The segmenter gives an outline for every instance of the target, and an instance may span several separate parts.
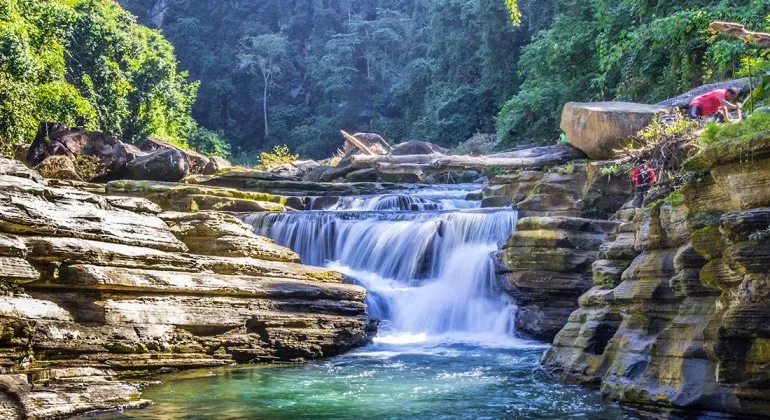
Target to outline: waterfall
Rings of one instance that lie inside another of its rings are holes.
[[[477,333],[512,334],[514,306],[496,290],[492,255],[516,227],[517,213],[509,208],[479,209],[479,202],[463,200],[468,191],[436,190],[407,195],[401,194],[345,198],[327,210],[280,213],[258,213],[243,218],[261,235],[267,236],[299,253],[304,263],[334,268],[353,278],[370,291],[367,300],[370,315],[384,320],[383,325],[395,332],[417,334]]]

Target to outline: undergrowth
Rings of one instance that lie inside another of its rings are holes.
[[[276,145],[271,152],[262,152],[259,156],[259,164],[256,165],[256,168],[262,170],[271,170],[283,164],[289,164],[297,161],[299,154],[292,154],[288,146],[284,145],[280,146]]]
[[[699,143],[703,145],[709,145],[731,139],[742,137],[751,134],[766,131],[770,131],[770,111],[760,111],[753,112],[746,120],[733,124],[721,124],[713,122],[706,125],[704,132],[699,139]]]

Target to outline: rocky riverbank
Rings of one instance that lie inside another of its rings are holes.
[[[770,411],[770,346],[770,287],[770,136],[762,134],[711,145],[685,164],[690,181],[680,190],[639,210],[629,209],[618,211],[615,232],[604,237],[562,229],[555,219],[523,221],[525,229],[515,232],[503,254],[512,263],[533,273],[559,263],[574,268],[568,279],[562,275],[537,276],[537,281],[522,285],[524,274],[503,273],[523,296],[525,318],[532,320],[528,303],[537,297],[555,307],[567,296],[561,286],[571,291],[583,290],[588,273],[594,285],[576,301],[580,307],[565,319],[562,312],[541,310],[539,323],[520,321],[546,336],[557,325],[564,324],[541,362],[546,369],[561,379],[599,385],[606,396],[646,410],[697,413],[727,413],[744,416],[766,416]],[[563,250],[566,246],[590,250],[590,257]],[[549,230],[527,229],[527,225],[549,226]],[[589,264],[592,268],[581,277],[576,274]],[[602,239],[597,252],[593,239]],[[531,258],[539,253],[550,258]],[[539,249],[534,242],[547,245]]]
[[[205,206],[207,196],[265,204],[263,210],[282,210],[282,205],[259,197],[227,197],[223,189],[174,191],[174,186],[164,184],[148,193],[154,202],[128,191],[130,187],[119,182],[107,185],[59,182],[54,187],[20,163],[0,157],[0,322],[3,328],[0,337],[0,418],[43,418],[69,415],[92,410],[145,405],[139,391],[141,384],[125,381],[133,376],[178,369],[225,365],[240,362],[295,362],[336,354],[368,342],[376,329],[376,323],[367,317],[363,288],[349,284],[340,273],[298,264],[298,255],[252,233],[250,228],[215,205]]]

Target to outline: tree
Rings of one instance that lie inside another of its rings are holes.
[[[238,54],[239,62],[239,67],[255,75],[261,75],[263,84],[262,105],[263,111],[264,133],[265,138],[269,138],[267,97],[270,90],[276,86],[276,78],[280,76],[282,70],[280,65],[287,52],[287,41],[285,37],[278,35],[268,34],[254,37],[248,37],[243,39],[242,44],[242,53]]]

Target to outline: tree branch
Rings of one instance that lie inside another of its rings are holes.
[[[768,33],[756,32],[747,30],[744,25],[732,22],[716,21],[711,23],[709,27],[714,31],[721,32],[749,43],[753,43],[766,48],[770,48],[770,34]]]

